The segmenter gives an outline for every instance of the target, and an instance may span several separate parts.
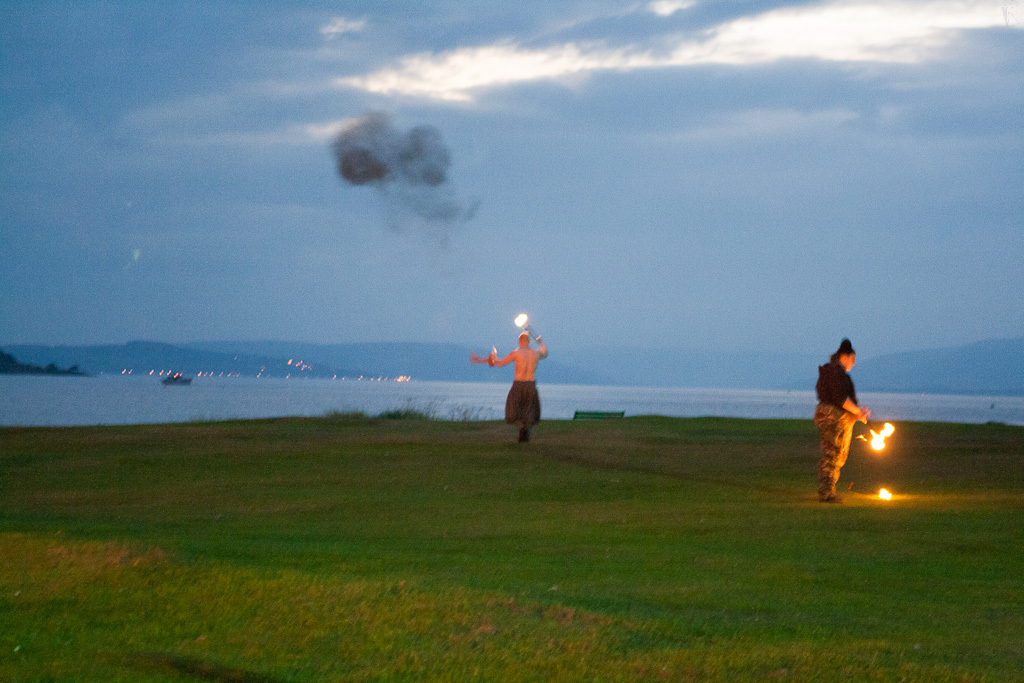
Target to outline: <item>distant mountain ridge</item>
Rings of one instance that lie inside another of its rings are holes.
[[[118,345],[75,346],[6,345],[1,348],[28,365],[76,366],[88,374],[157,374],[161,371],[271,377],[386,377],[409,376],[415,380],[462,381],[510,381],[511,370],[469,364],[470,347],[453,344],[408,342],[320,344],[263,340],[202,342],[176,345],[141,340]],[[800,390],[812,390],[817,376],[817,366],[828,361],[828,354],[750,352],[746,353],[660,349],[591,348],[575,350],[554,348],[538,369],[538,378],[542,383],[563,384]],[[1024,337],[983,341],[959,347],[895,353],[872,357],[862,356],[851,374],[859,392],[921,393],[1024,396]]]
[[[504,381],[511,378],[511,369],[498,370],[469,363],[471,348],[452,344],[392,342],[388,343],[316,344],[300,342],[253,341],[200,342],[178,345],[148,341],[134,341],[118,345],[74,346],[12,345],[2,346],[28,362],[39,364],[77,365],[89,374],[122,374],[141,375],[180,372],[184,374],[236,375],[250,377],[302,377],[321,378],[344,377],[409,377],[418,380],[461,381]],[[542,369],[544,381],[566,384],[609,384],[608,378],[553,360],[544,360]]]
[[[77,376],[84,375],[76,365],[66,369],[60,368],[51,363],[44,367],[31,364],[24,364],[18,361],[14,356],[0,351],[0,374],[26,374],[59,375],[73,375]]]
[[[644,349],[617,347],[591,347],[568,352],[573,362],[590,367],[600,367],[613,385],[630,386],[771,389],[780,390],[813,388],[817,375],[818,356],[804,353],[735,352],[698,351],[674,349]]]
[[[274,341],[228,341],[224,342],[199,342],[188,344],[189,348],[226,353],[247,353],[278,357],[289,356],[317,366],[360,368],[360,373],[394,377],[400,375],[410,376],[414,379],[432,381],[503,381],[511,378],[511,369],[504,371],[470,363],[470,347],[450,343],[398,342],[322,344]],[[550,358],[543,361],[537,374],[547,382],[565,384],[610,384],[609,377],[561,359]]]
[[[895,353],[870,358],[858,363],[852,372],[858,391],[978,395],[998,395],[1017,396],[1024,395],[1024,337],[998,340],[986,340],[959,347]]]
[[[334,370],[329,368],[306,368],[287,363],[287,359],[237,353],[222,353],[190,348],[186,346],[148,341],[134,341],[115,345],[67,346],[11,345],[3,348],[9,349],[20,358],[35,364],[50,363],[61,365],[73,364],[89,374],[157,374],[169,372],[179,372],[189,375],[204,373],[250,376],[284,377],[290,374],[321,377],[334,375]]]

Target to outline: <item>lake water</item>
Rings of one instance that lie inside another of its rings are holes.
[[[361,411],[372,416],[388,410],[413,408],[446,419],[501,419],[509,383],[409,382],[301,379],[195,378],[190,386],[164,386],[154,377],[65,377],[0,375],[0,426],[58,426],[181,422],[292,416],[316,416],[331,412]],[[816,401],[813,391],[786,391],[555,385],[539,384],[545,419],[571,419],[575,410],[624,411],[629,416],[654,414],[679,417],[812,418]],[[1024,397],[960,396],[920,394],[860,393],[860,402],[873,408],[873,421],[928,421],[970,423],[999,422],[1024,426]]]

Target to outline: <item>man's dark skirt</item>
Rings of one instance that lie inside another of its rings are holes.
[[[514,381],[507,397],[505,411],[505,421],[510,424],[521,424],[527,429],[541,420],[541,406],[538,392],[534,381]]]

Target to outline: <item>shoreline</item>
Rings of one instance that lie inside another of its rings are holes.
[[[476,426],[497,425],[503,428],[507,426],[503,419],[462,420],[427,416],[410,416],[392,417],[381,414],[370,415],[354,412],[350,413],[327,413],[320,415],[290,415],[271,417],[244,417],[162,422],[100,423],[61,425],[34,425],[0,424],[0,432],[37,430],[42,431],[170,427],[212,427],[242,424],[252,425],[289,422],[329,422],[375,425],[404,425],[427,424],[457,426]],[[662,420],[684,422],[715,421],[739,423],[764,423],[768,425],[798,422],[804,422],[813,425],[813,418],[785,417],[744,417],[705,415],[699,416],[675,416],[655,414],[638,414],[613,419],[595,420],[581,420],[570,418],[545,418],[535,426],[542,435],[545,425],[588,424],[611,424],[649,420]],[[900,420],[895,424],[924,427],[1024,429],[1024,425],[997,421],[979,422],[959,422],[916,420]],[[854,428],[855,432],[866,432],[873,427],[877,428],[881,421],[871,421],[868,426],[858,422]]]
[[[22,375],[0,377],[0,425],[46,427],[186,423],[324,416],[334,413],[361,413],[372,416],[395,411],[414,412],[445,421],[485,421],[502,419],[508,382],[477,382],[291,381],[282,379],[196,378],[189,386],[167,387],[149,377],[116,381],[93,377],[93,381],[73,381]],[[712,417],[755,419],[811,419],[817,402],[813,390],[718,389],[540,384],[543,420],[570,420],[576,411],[623,412],[627,416],[652,415],[681,418]],[[1014,426],[1024,426],[1024,397],[859,392],[862,404],[872,407],[875,422],[929,422],[959,424],[999,423]]]

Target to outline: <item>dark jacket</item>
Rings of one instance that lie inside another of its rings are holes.
[[[819,402],[842,408],[846,400],[850,399],[855,405],[858,403],[853,382],[843,367],[837,362],[832,362],[819,366],[819,376],[816,386],[816,391]]]

